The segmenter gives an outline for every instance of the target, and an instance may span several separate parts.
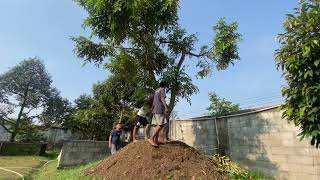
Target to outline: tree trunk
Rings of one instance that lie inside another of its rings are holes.
[[[15,140],[15,138],[18,132],[21,119],[22,114],[25,107],[23,106],[25,106],[25,102],[24,102],[21,107],[19,112],[18,117],[17,119],[12,133],[11,132],[10,142],[14,142]]]
[[[169,140],[169,130],[170,132],[169,125],[170,115],[173,110],[174,106],[175,106],[176,100],[178,93],[178,88],[180,88],[175,85],[178,83],[174,83],[172,87],[171,88],[171,94],[169,106],[169,113],[165,115],[168,121],[161,130],[159,134],[159,141],[164,142],[165,142]],[[185,59],[185,51],[183,50],[181,54],[181,56],[176,68],[176,74],[175,72],[174,82],[177,82],[178,80],[179,72]]]
[[[14,142],[15,140],[15,138],[18,132],[20,123],[21,121],[21,117],[23,113],[23,111],[26,105],[27,95],[28,95],[28,91],[29,90],[25,91],[22,105],[21,106],[17,119],[12,133],[11,132],[10,142]]]

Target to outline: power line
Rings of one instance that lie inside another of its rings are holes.
[[[276,98],[280,98],[283,96],[279,95],[275,95],[273,96],[268,96],[256,98],[252,98],[242,101],[234,101],[235,103],[242,104],[247,102],[251,102],[263,100]]]

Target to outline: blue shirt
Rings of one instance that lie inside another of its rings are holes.
[[[115,129],[111,131],[111,140],[112,144],[119,145],[120,145],[120,142],[121,130],[117,130]]]

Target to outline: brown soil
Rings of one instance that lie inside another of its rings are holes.
[[[141,180],[160,179],[164,180],[171,179],[187,180],[200,179],[228,179],[227,175],[224,175],[217,171],[217,169],[213,160],[197,151],[193,148],[181,142],[169,142],[162,145],[158,148],[151,146],[148,142],[138,141],[138,142],[129,144],[117,153],[101,162],[99,165],[92,169],[87,169],[84,174],[87,176],[100,177],[106,179],[117,180],[134,179]]]

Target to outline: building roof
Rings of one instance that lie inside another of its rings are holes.
[[[250,109],[246,109],[233,112],[220,116],[214,117],[209,115],[207,116],[196,117],[187,119],[180,119],[183,120],[203,120],[214,119],[214,118],[218,119],[222,119],[222,118],[238,116],[249,114],[265,111],[277,108],[281,105],[279,103],[278,105],[268,106],[254,108]]]

